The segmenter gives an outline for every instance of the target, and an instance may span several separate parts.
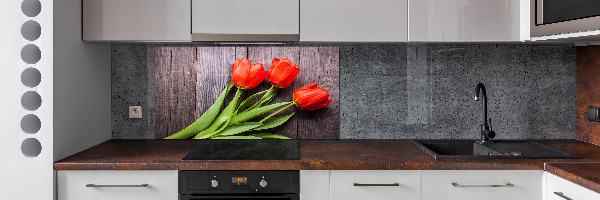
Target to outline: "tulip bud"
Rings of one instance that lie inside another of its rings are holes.
[[[323,108],[327,107],[330,102],[332,101],[329,97],[329,93],[324,89],[317,87],[317,83],[313,83],[313,84],[300,88],[294,92],[292,98],[296,106],[297,106],[302,110],[314,110]]]
[[[271,83],[273,85],[279,88],[285,88],[289,86],[295,78],[300,71],[300,69],[296,68],[296,64],[293,64],[288,58],[284,58],[281,60],[274,58],[271,66],[269,70],[269,75],[268,79]]]
[[[232,66],[232,81],[237,88],[244,89],[252,89],[259,85],[263,80],[269,76],[269,73],[265,71],[263,66],[261,63],[251,64],[249,60],[245,58],[237,59],[235,63]]]

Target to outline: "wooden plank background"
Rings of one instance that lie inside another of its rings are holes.
[[[299,88],[315,82],[328,91],[332,101],[327,108],[314,111],[302,111],[294,107],[287,110],[282,114],[296,113],[288,122],[277,128],[264,131],[283,135],[296,139],[339,139],[339,47],[273,47],[255,46],[253,47],[155,47],[155,138],[161,139],[182,129],[197,119],[211,106],[227,83],[231,81],[231,67],[237,58],[247,57],[252,63],[263,63],[265,70],[269,69],[272,63],[272,59],[288,57],[301,71],[295,80],[288,88],[280,89],[273,102],[291,101],[292,93]],[[251,94],[270,88],[270,84],[266,80],[255,89],[245,92]],[[222,108],[225,107],[235,93],[233,88]]]

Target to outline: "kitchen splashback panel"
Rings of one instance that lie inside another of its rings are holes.
[[[339,96],[331,99],[339,99],[340,124],[326,126],[333,130],[339,127],[338,136],[343,139],[375,139],[379,138],[398,139],[477,139],[481,118],[481,102],[473,101],[475,85],[481,81],[487,85],[489,98],[489,117],[493,118],[493,126],[500,139],[572,139],[576,137],[575,49],[572,45],[558,44],[336,44],[333,52],[318,44],[302,44],[288,47],[250,46],[236,48],[236,52],[245,50],[252,62],[262,62],[268,69],[273,56],[288,56],[292,60],[305,58],[306,51],[314,52],[312,62],[338,63],[327,54],[339,54]],[[195,55],[202,57],[222,55],[224,46],[200,46],[193,44],[113,44],[112,68],[113,100],[112,121],[113,139],[156,139],[154,122],[155,84],[155,47],[174,47],[197,48]],[[326,138],[319,132],[324,126],[308,124],[298,138],[309,139]],[[143,106],[142,119],[129,119],[127,113],[128,106],[139,105]],[[297,123],[290,121],[280,132],[293,136],[294,132],[288,130],[301,130]],[[293,90],[280,92],[278,101],[287,101]],[[225,84],[230,76],[228,72],[221,77],[217,84]],[[219,63],[232,62],[236,59],[232,56]],[[211,87],[204,90],[207,95],[209,88],[214,93],[221,89]],[[320,85],[336,83],[318,79]],[[195,110],[190,112],[196,117],[203,109]],[[310,123],[317,122],[324,118],[310,119]],[[269,85],[264,83],[261,89],[266,89]],[[226,63],[228,71],[232,64]],[[329,70],[338,70],[335,66]],[[294,118],[303,117],[297,114]]]
[[[280,89],[273,103],[291,101],[292,92],[299,88],[317,82],[319,87],[326,89],[330,94],[332,101],[327,108],[313,111],[302,111],[296,108],[288,109],[280,114],[281,116],[297,112],[290,120],[280,127],[265,132],[280,134],[295,139],[339,139],[339,84],[338,47],[155,47],[155,91],[154,95],[155,103],[155,138],[160,139],[181,130],[201,116],[215,101],[227,83],[231,81],[231,67],[237,58],[247,58],[253,63],[263,63],[266,71],[270,68],[273,58],[282,58],[287,57],[301,69],[300,73],[289,87]],[[271,85],[266,80],[258,87],[245,93],[250,94],[268,89]],[[230,92],[229,99],[233,96],[234,92]]]

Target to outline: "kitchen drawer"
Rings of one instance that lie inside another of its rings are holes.
[[[329,188],[330,184],[330,170],[300,170],[300,200],[329,200],[330,196],[330,192]]]
[[[445,170],[441,171],[435,170],[422,172],[422,186],[423,200],[487,200],[510,199],[542,200],[542,181],[543,171],[531,170]],[[514,187],[510,187],[509,182]]]
[[[98,170],[70,170],[66,171],[57,171],[57,180],[58,200],[131,200],[135,199],[152,200],[178,200],[178,176],[177,171],[173,170],[148,171],[120,170],[112,171]],[[101,187],[86,187],[88,184],[94,184]],[[147,184],[147,187],[138,187],[143,184]],[[126,187],[128,186],[139,186],[137,187]],[[103,186],[114,186],[112,187],[102,187]]]
[[[416,200],[420,199],[421,171],[386,171],[382,170],[372,171],[367,170],[357,171],[347,171],[331,170],[330,182],[331,200],[390,200],[395,199],[412,200]],[[356,185],[354,184],[366,184],[364,185]]]
[[[576,200],[587,200],[596,199],[594,200],[600,199],[600,194],[583,187],[572,182],[568,181],[550,173],[546,173],[546,181],[545,200],[563,200],[567,199]]]

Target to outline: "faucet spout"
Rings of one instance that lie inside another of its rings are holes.
[[[481,142],[486,142],[495,137],[495,132],[490,129],[487,118],[487,96],[485,87],[483,83],[478,83],[476,87],[475,95],[474,100],[478,102],[481,98],[483,112],[482,113],[482,118],[483,120],[481,126]]]

